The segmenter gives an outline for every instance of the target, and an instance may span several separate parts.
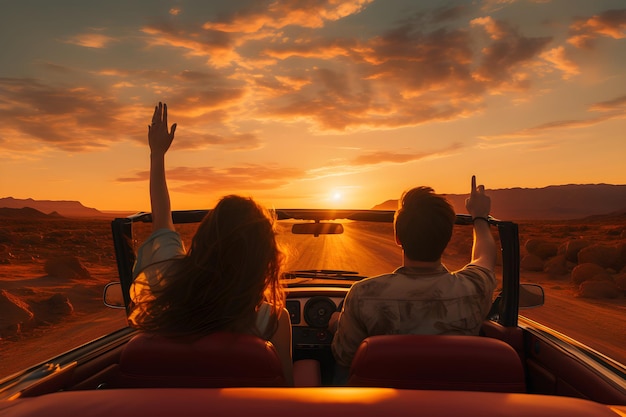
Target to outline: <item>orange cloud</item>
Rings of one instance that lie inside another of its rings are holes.
[[[576,20],[570,27],[570,36],[568,40],[569,43],[579,48],[589,48],[593,47],[595,40],[601,37],[608,37],[614,39],[622,39],[626,38],[626,9],[620,9],[618,10],[608,10],[592,17],[580,19]]]
[[[203,25],[204,29],[216,30],[224,32],[254,33],[264,28],[279,29],[292,25],[310,28],[318,28],[324,26],[325,21],[334,21],[359,12],[374,0],[311,0],[307,1],[275,1],[269,4],[262,2],[251,2],[247,9],[241,9],[231,15],[224,16],[217,22],[207,22]]]
[[[110,143],[124,139],[127,135],[119,133],[119,129],[128,134],[135,132],[135,128],[122,122],[127,108],[99,91],[85,88],[61,88],[45,85],[34,79],[19,79],[5,78],[0,80],[0,93],[3,103],[0,109],[0,116],[6,131],[12,130],[19,133],[25,142],[39,142],[47,148],[55,148],[71,152],[78,152],[106,147]],[[116,135],[111,135],[110,128],[116,125]]]
[[[125,140],[144,141],[150,110],[149,103],[145,108],[119,103],[115,97],[116,90],[121,87],[136,88],[143,78],[150,79],[155,76],[154,72],[134,72],[115,70],[104,70],[108,77],[113,77],[119,81],[109,83],[109,90],[102,90],[92,86],[70,88],[45,84],[35,79],[0,78],[0,117],[3,121],[3,130],[0,134],[0,149],[14,149],[10,138],[19,138],[26,146],[38,151],[56,149],[71,152],[81,152],[107,148],[113,143]],[[168,102],[172,110],[171,121],[179,123],[185,129],[179,129],[177,149],[193,149],[206,148],[214,145],[233,150],[256,149],[263,145],[256,133],[235,131],[229,126],[233,116],[230,111],[243,103],[247,91],[234,85],[230,87],[223,79],[210,74],[184,72],[168,80],[177,79],[183,84],[176,85],[175,94],[169,94]],[[199,88],[198,83],[205,87]]]
[[[589,106],[588,111],[604,112],[603,114],[596,116],[583,119],[558,120],[509,133],[499,134],[500,135],[481,136],[480,138],[484,140],[518,139],[538,136],[550,131],[561,129],[577,129],[590,127],[610,120],[622,119],[626,119],[626,96],[623,96],[610,100],[593,104]]]
[[[186,129],[185,133],[178,134],[174,148],[177,150],[202,149],[214,146],[218,146],[234,150],[251,150],[260,148],[262,144],[257,135],[253,133],[234,133],[230,132],[225,135],[209,134],[203,131],[198,131],[194,129]]]
[[[251,191],[276,189],[304,176],[304,171],[294,168],[252,164],[247,164],[239,166],[225,168],[205,167],[177,167],[166,170],[171,190],[186,193],[199,193],[222,194],[234,190]],[[149,171],[136,172],[132,177],[117,178],[117,182],[141,182],[149,180]]]
[[[324,166],[308,170],[306,179],[318,179],[322,178],[343,176],[371,170],[375,166],[381,164],[403,164],[425,159],[440,158],[453,154],[464,146],[462,143],[454,143],[449,146],[438,150],[414,152],[377,151],[369,152],[362,154],[350,159],[342,159],[333,161]]]
[[[291,57],[333,59],[334,57],[352,55],[352,50],[357,49],[357,42],[353,39],[335,38],[337,39],[324,39],[308,40],[298,39],[297,42],[287,42],[277,45],[273,45],[263,50],[263,53],[271,57],[283,60]]]
[[[296,91],[286,91],[269,100],[262,108],[266,117],[289,119],[299,118],[312,121],[321,129],[338,130],[367,128],[390,128],[463,117],[483,108],[484,96],[488,92],[514,88],[519,90],[529,88],[529,72],[533,70],[531,65],[551,39],[526,37],[501,22],[494,22],[499,28],[498,37],[485,47],[481,56],[476,57],[471,46],[473,42],[470,31],[459,29],[455,30],[437,29],[431,32],[423,32],[424,20],[409,20],[382,34],[366,40],[346,39],[333,39],[332,43],[323,39],[307,39],[297,42],[283,42],[263,51],[278,58],[290,57],[326,59],[325,53],[333,57],[333,66],[302,68],[301,73],[309,80]]]
[[[502,81],[510,77],[515,68],[536,57],[547,45],[553,39],[549,37],[526,37],[520,34],[513,28],[503,22],[494,21],[489,17],[482,20],[474,19],[474,24],[483,26],[494,42],[482,50],[482,62],[476,70],[473,75],[476,79],[487,82]]]
[[[235,45],[232,36],[224,31],[210,30],[206,30],[201,33],[194,33],[178,28],[168,23],[162,23],[158,24],[153,24],[142,28],[142,32],[150,36],[147,40],[150,46],[169,46],[186,49],[189,55],[194,56],[206,56],[212,65],[218,67],[223,67],[229,65],[240,58],[235,51]]]
[[[626,95],[619,97],[606,101],[595,103],[588,108],[592,111],[613,111],[617,110],[626,112]]]
[[[97,33],[89,33],[85,34],[76,35],[65,42],[85,47],[99,49],[104,48],[110,43],[114,41],[115,39],[111,37]]]
[[[455,152],[464,146],[460,143],[455,143],[446,148],[434,151],[410,153],[400,153],[385,151],[380,151],[372,152],[358,156],[349,161],[349,165],[354,165],[358,166],[365,165],[371,165],[385,163],[395,163],[400,164],[434,157],[438,157],[450,154]]]
[[[565,48],[562,46],[558,46],[560,47],[553,48],[540,54],[540,57],[544,59],[554,65],[554,67],[562,71],[563,73],[563,79],[568,79],[573,76],[579,74],[580,72],[578,65],[572,61],[568,57],[567,59]]]
[[[470,21],[470,26],[482,26],[489,35],[491,39],[496,40],[500,40],[504,38],[507,34],[508,30],[505,25],[501,22],[495,21],[491,16],[485,16],[487,17],[476,18]]]

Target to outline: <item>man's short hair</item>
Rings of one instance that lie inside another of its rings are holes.
[[[444,196],[435,194],[433,189],[429,187],[417,187],[405,192],[401,197],[400,206],[395,215],[394,226],[397,238],[403,249],[406,256],[411,260],[432,262],[440,259],[442,254],[451,238],[456,216],[453,208]]]

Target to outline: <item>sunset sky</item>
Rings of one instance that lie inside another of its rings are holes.
[[[149,210],[147,129],[155,103],[163,100],[170,108],[169,120],[178,124],[175,141],[166,158],[173,209],[209,208],[225,193],[247,194],[272,207],[311,207],[369,208],[388,199],[398,198],[402,191],[415,185],[429,185],[441,193],[468,193],[472,173],[488,188],[533,187],[575,183],[626,184],[626,2],[622,0],[477,0],[471,1],[379,0],[199,1],[183,0],[109,0],[102,2],[70,0],[0,0],[0,159],[0,197],[72,200],[103,210]]]

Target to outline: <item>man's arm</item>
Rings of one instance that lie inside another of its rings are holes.
[[[473,220],[474,225],[472,257],[471,263],[493,271],[495,267],[496,259],[496,245],[487,219],[489,215],[491,204],[490,198],[485,194],[484,185],[476,186],[476,177],[472,175],[470,196],[466,201],[466,207]]]
[[[358,295],[353,286],[345,297],[343,309],[342,313],[334,314],[336,321],[333,326],[336,328],[332,343],[332,352],[338,365],[348,368],[350,367],[352,360],[359,346],[364,339],[368,337],[367,331],[357,317],[358,315]]]
[[[173,124],[171,128],[171,132],[168,132],[167,119],[167,105],[160,103],[155,108],[148,134],[150,150],[150,194],[153,230],[164,229],[175,230],[172,219],[170,199],[165,176],[165,155],[173,140],[177,124]]]

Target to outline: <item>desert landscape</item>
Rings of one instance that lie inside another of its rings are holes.
[[[31,208],[0,208],[0,348],[0,379],[69,349],[126,326],[125,312],[104,307],[102,300],[102,291],[105,284],[118,278],[110,227],[111,218],[68,218],[56,213],[47,214]],[[626,211],[577,219],[533,221],[520,221],[522,282],[534,282],[542,285],[546,293],[546,304],[539,308],[522,311],[522,315],[551,327],[582,342],[615,360],[626,363],[626,327],[623,322],[626,312]],[[446,262],[452,269],[466,262],[471,240],[466,234],[454,237],[446,254]]]

